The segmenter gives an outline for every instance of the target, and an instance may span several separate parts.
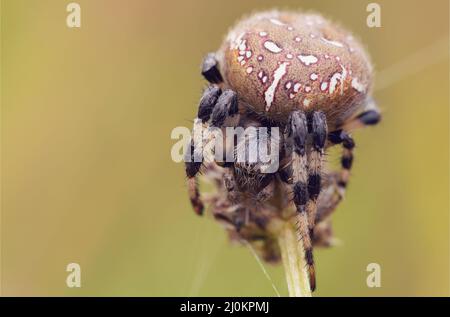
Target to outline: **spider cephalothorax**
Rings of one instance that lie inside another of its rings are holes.
[[[364,50],[352,35],[319,15],[272,11],[257,14],[241,21],[230,31],[219,51],[206,55],[202,68],[202,74],[211,83],[204,92],[199,105],[198,118],[205,127],[256,127],[279,128],[282,132],[278,140],[279,165],[275,171],[264,173],[260,163],[230,162],[204,163],[189,159],[186,163],[190,197],[195,210],[201,215],[204,207],[197,187],[196,177],[200,171],[215,181],[218,188],[217,193],[209,197],[214,217],[225,224],[232,238],[251,241],[267,261],[279,260],[279,250],[274,238],[279,220],[286,221],[293,217],[297,219],[299,236],[303,241],[311,288],[315,289],[315,274],[312,250],[313,245],[329,246],[332,238],[329,216],[342,199],[352,166],[354,142],[349,133],[353,129],[360,126],[376,124],[380,118],[379,112],[370,96],[372,80],[372,67]],[[343,144],[342,171],[326,172],[324,166],[324,151],[334,144]],[[244,141],[226,148],[226,152],[233,152],[234,156],[246,149]],[[192,141],[192,150],[197,145]]]

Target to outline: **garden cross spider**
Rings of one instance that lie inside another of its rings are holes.
[[[272,261],[279,259],[279,250],[271,234],[271,219],[296,217],[298,233],[303,242],[311,290],[315,289],[315,270],[312,250],[313,246],[327,246],[331,244],[331,228],[329,217],[342,199],[349,179],[355,144],[350,134],[355,128],[379,123],[380,113],[370,96],[372,83],[372,66],[363,48],[351,34],[317,14],[270,11],[253,15],[239,22],[229,33],[218,52],[208,54],[203,61],[202,74],[210,84],[205,90],[201,98],[197,116],[205,127],[277,127],[281,129],[278,170],[273,173],[261,173],[260,164],[249,164],[233,162],[213,163],[196,162],[191,159],[186,162],[189,196],[195,211],[201,215],[204,207],[198,188],[196,178],[200,171],[216,183],[219,192],[206,199],[212,206],[212,211],[215,218],[225,224],[232,238],[254,242],[256,247],[265,260]],[[324,165],[324,155],[327,148],[340,143],[343,148],[340,171],[326,173]],[[237,153],[242,145],[238,144],[231,150]],[[294,206],[292,213],[280,212]],[[196,147],[192,141],[191,151]]]

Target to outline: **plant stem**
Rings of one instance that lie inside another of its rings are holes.
[[[304,250],[302,241],[297,239],[297,234],[293,224],[287,221],[279,233],[278,242],[280,247],[283,265],[284,265],[285,273],[290,297],[311,297],[311,294],[309,282],[309,277],[306,268],[306,264],[304,256]]]

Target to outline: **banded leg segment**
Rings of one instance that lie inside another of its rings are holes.
[[[350,171],[352,167],[353,161],[353,150],[355,146],[355,143],[353,139],[347,132],[340,130],[330,133],[328,136],[328,140],[335,144],[342,144],[343,148],[343,152],[341,158],[341,171],[340,171],[337,183],[340,196],[343,197],[347,185],[350,177]]]
[[[344,197],[347,185],[350,177],[350,173],[353,161],[353,150],[355,146],[354,140],[351,137],[346,131],[338,130],[328,134],[328,140],[334,144],[342,144],[343,150],[341,157],[341,170],[328,174],[327,183],[322,194],[319,198],[318,209],[315,219],[315,224],[316,226],[327,219],[335,210]]]
[[[195,156],[195,149],[196,147],[195,140],[191,139],[190,150],[185,160],[185,167],[187,178],[188,195],[194,210],[198,215],[202,215],[204,208],[203,202],[201,200],[198,185],[197,175],[200,171],[202,165],[202,161],[196,163]],[[199,119],[204,123],[209,120],[213,109],[221,93],[220,87],[215,86],[208,86],[204,92],[200,100],[197,117]]]
[[[197,118],[201,120],[201,123],[208,128],[210,121],[212,126],[221,127],[229,116],[234,116],[237,112],[237,94],[230,90],[226,90],[222,92],[220,88],[214,85],[211,85],[205,89],[200,101]],[[190,151],[187,156],[185,162],[188,187],[188,192],[191,203],[196,213],[200,215],[203,213],[204,206],[201,200],[198,185],[197,176],[201,169],[204,157],[202,152],[201,155],[201,159],[196,159],[198,149],[196,148],[200,145],[203,145],[204,140],[192,140],[190,146]]]
[[[305,260],[307,264],[311,290],[315,290],[315,272],[311,239],[309,230],[308,217],[306,210],[306,205],[308,201],[308,179],[307,175],[308,173],[306,149],[306,141],[308,133],[307,119],[304,113],[300,111],[295,111],[289,116],[288,129],[288,138],[291,138],[293,147],[291,164],[292,176],[292,186],[294,197],[294,201],[297,211],[297,228],[300,239],[302,239],[305,253]]]
[[[338,185],[343,189],[345,189],[348,183],[350,176],[350,171],[352,167],[353,161],[353,150],[355,146],[354,140],[350,135],[343,131],[342,136],[343,153],[341,159],[341,163],[342,169],[339,178]]]
[[[307,204],[307,210],[309,223],[309,227],[311,239],[313,238],[313,231],[315,223],[315,219],[317,210],[317,201],[321,188],[322,176],[321,178],[325,144],[327,137],[327,125],[325,113],[317,111],[312,114],[310,119],[311,123],[310,123],[312,138],[312,148],[309,156],[308,167],[308,190],[309,198]]]
[[[342,125],[341,128],[328,134],[328,140],[333,144],[342,144],[343,148],[343,152],[341,158],[341,169],[334,178],[336,183],[332,186],[335,190],[331,189],[327,190],[327,199],[323,200],[328,202],[327,206],[321,206],[323,207],[317,215],[315,220],[316,224],[325,220],[337,207],[342,200],[344,196],[349,179],[353,161],[353,150],[355,146],[354,141],[347,131],[366,126],[375,125],[379,123],[381,119],[380,111],[373,99],[368,99],[363,111],[354,118]]]
[[[238,103],[237,94],[233,91],[229,89],[225,89],[222,93],[218,99],[212,111],[211,118],[211,125],[214,127],[221,127],[227,123],[227,119],[233,117],[238,114]]]
[[[203,123],[206,123],[210,118],[217,101],[221,95],[222,93],[221,89],[218,86],[214,85],[210,85],[204,91],[199,104],[197,117],[202,120]]]
[[[188,179],[187,181],[188,193],[191,204],[196,214],[203,215],[204,205],[200,197],[197,177],[196,177],[200,170],[202,164],[201,162],[197,162],[192,161],[192,162],[185,162],[186,168],[186,172]],[[194,148],[193,143],[191,145],[191,150],[193,154]]]

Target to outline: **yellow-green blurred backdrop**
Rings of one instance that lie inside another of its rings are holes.
[[[243,14],[268,8],[313,9],[341,22],[367,44],[378,73],[375,96],[384,112],[383,122],[379,126],[356,133],[357,147],[353,175],[346,199],[333,217],[336,236],[343,242],[340,247],[316,251],[319,296],[449,295],[449,91],[448,65],[449,1],[375,1],[381,5],[382,28],[366,27],[367,1],[298,0],[294,1],[240,1],[80,0],[82,25],[79,30],[66,27],[66,5],[71,1],[55,0],[2,0],[1,5],[1,64],[2,138],[1,283],[3,295],[29,295],[220,296],[274,296],[274,291],[247,248],[229,245],[221,228],[209,218],[198,218],[191,210],[185,190],[183,165],[172,162],[170,131],[177,126],[191,126],[204,82],[199,73],[199,64],[204,54],[217,48],[230,25]],[[373,262],[380,263],[382,271],[382,288],[371,289],[366,286],[366,265]],[[82,287],[70,289],[66,286],[66,265],[71,262],[81,264]],[[268,266],[268,272],[283,295],[287,294],[282,268]]]

